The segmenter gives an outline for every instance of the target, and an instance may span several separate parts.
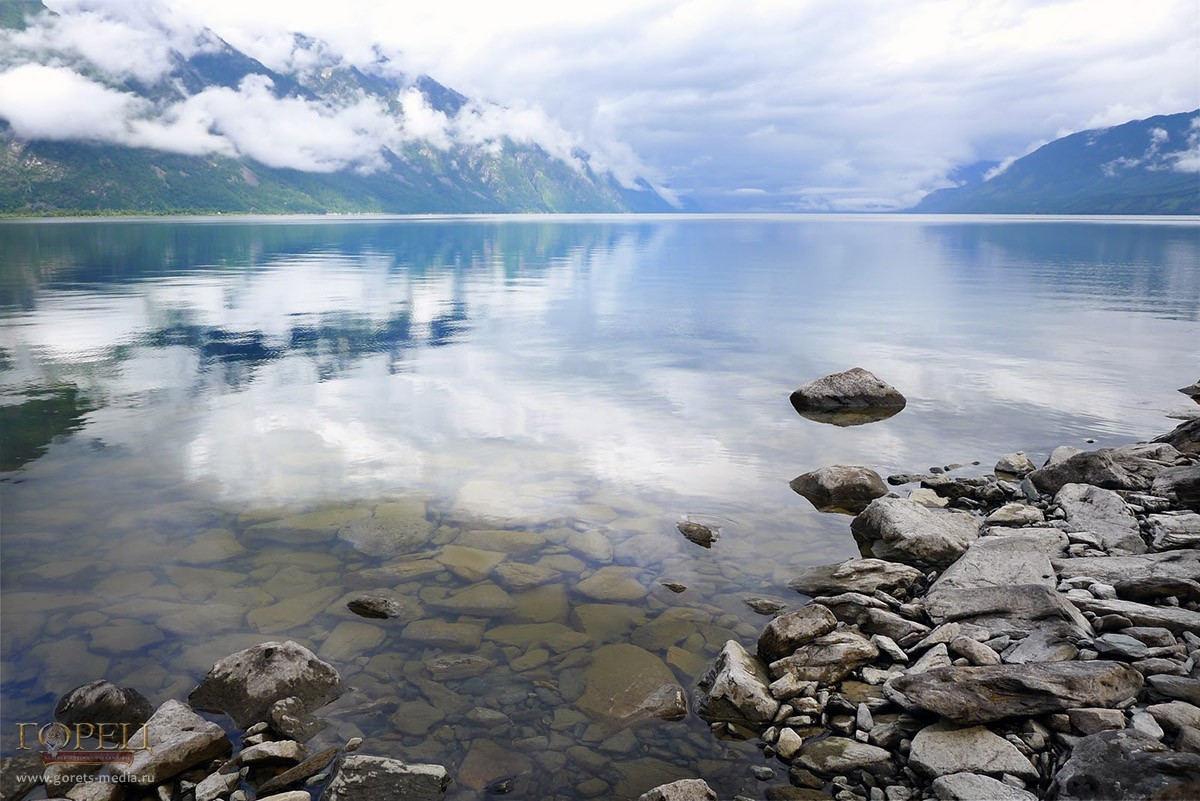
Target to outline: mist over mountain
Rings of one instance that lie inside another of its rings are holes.
[[[1103,129],[1088,130],[1060,138],[1008,163],[984,162],[959,171],[958,186],[930,193],[912,210],[917,212],[950,213],[1093,214],[1200,214],[1200,109],[1189,112],[1156,116]]]
[[[468,98],[428,77],[406,75],[381,51],[368,66],[351,64],[322,40],[295,34],[285,69],[273,69],[230,46],[212,31],[169,18],[161,8],[139,3],[122,18],[80,2],[69,14],[55,14],[36,1],[5,2],[0,39],[0,212],[41,214],[127,212],[360,212],[427,213],[662,211],[674,208],[667,193],[643,178],[633,152],[590,153],[577,138],[537,110],[510,109]]]

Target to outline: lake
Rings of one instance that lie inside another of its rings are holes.
[[[1006,452],[1023,449],[1038,463],[1058,444],[1100,447],[1154,437],[1175,425],[1163,415],[1188,401],[1173,390],[1200,378],[1200,228],[1195,220],[819,216],[214,219],[0,222],[0,458],[3,753],[15,749],[16,721],[49,721],[58,696],[100,676],[141,691],[155,704],[185,697],[217,658],[268,639],[295,639],[332,663],[353,689],[331,707],[313,748],[363,735],[365,753],[444,764],[457,779],[448,798],[481,798],[493,781],[513,777],[515,798],[633,798],[660,782],[701,775],[724,797],[761,794],[753,743],[716,739],[699,718],[621,725],[597,699],[629,669],[669,677],[689,690],[727,638],[751,645],[767,619],[742,602],[749,595],[802,603],[785,585],[797,568],[855,556],[848,516],[819,513],[787,486],[795,475],[829,464],[863,464],[884,475],[961,463],[955,474],[982,475]],[[844,428],[799,417],[787,397],[802,382],[858,365],[871,370],[909,398],[895,418]],[[389,593],[404,610],[395,620],[364,620],[345,606],[362,593]],[[705,549],[680,536],[676,524],[687,519],[717,528],[720,538]]]

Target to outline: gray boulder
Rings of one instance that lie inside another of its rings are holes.
[[[1027,791],[1004,783],[991,777],[969,773],[958,773],[939,777],[933,781],[932,788],[937,798],[943,801],[1007,801],[1036,801],[1037,796]]]
[[[1150,531],[1153,547],[1159,551],[1185,548],[1196,549],[1200,548],[1200,514],[1192,512],[1175,512],[1163,514],[1153,514],[1149,516]]]
[[[728,640],[713,665],[699,683],[699,693],[696,708],[700,717],[709,721],[724,721],[759,726],[770,722],[779,708],[779,703],[770,693],[766,667],[762,661],[750,654],[736,641]]]
[[[1172,500],[1181,505],[1194,510],[1200,511],[1200,464],[1190,466],[1170,468],[1161,472],[1155,479],[1150,491],[1155,494]]]
[[[321,801],[439,801],[452,780],[444,767],[430,764],[407,764],[398,760],[374,756],[352,754],[343,757],[337,767],[332,780],[321,797]]]
[[[56,721],[70,725],[81,723],[125,723],[139,725],[147,721],[154,712],[153,706],[140,692],[132,688],[120,688],[103,679],[79,686],[62,696],[55,707],[54,714]]]
[[[1200,755],[1168,751],[1162,743],[1134,730],[1106,731],[1084,737],[1075,743],[1070,757],[1055,776],[1059,801],[1105,801],[1116,798],[1141,799],[1181,799],[1196,798],[1200,788]]]
[[[1200,613],[1185,608],[1166,606],[1153,606],[1125,600],[1105,600],[1092,598],[1070,597],[1069,601],[1083,611],[1093,613],[1098,616],[1107,615],[1120,615],[1129,619],[1134,625],[1160,627],[1168,629],[1178,635],[1186,631],[1195,632],[1200,631]]]
[[[908,588],[925,578],[922,571],[910,566],[874,558],[849,559],[840,563],[803,569],[798,576],[788,583],[790,589],[812,596],[850,592],[871,594],[878,590],[893,592],[899,588]]]
[[[265,643],[240,651],[217,662],[201,682],[189,695],[189,703],[199,710],[228,714],[239,727],[245,728],[267,719],[269,710],[277,701],[291,697],[298,698],[305,710],[312,711],[339,697],[344,690],[337,670],[304,647],[292,641]]]
[[[906,499],[883,497],[875,500],[852,521],[851,529],[864,554],[887,560],[900,562],[922,568],[944,568],[958,559],[979,534],[979,520],[971,515],[963,512],[929,509]]]
[[[1075,631],[1078,636],[1090,636],[1092,629],[1086,619],[1065,596],[1041,584],[1029,584],[1003,587],[979,587],[960,589],[942,589],[926,598],[926,610],[931,620],[936,624],[953,621],[965,621],[987,629],[998,637],[1006,627],[1029,632],[1030,626],[1018,625],[1022,622],[1061,621]]]
[[[835,465],[802,474],[790,482],[790,489],[806,498],[820,511],[832,511],[856,514],[864,510],[874,499],[888,494],[888,489],[881,476],[867,467]]]
[[[130,783],[141,786],[154,786],[194,767],[205,765],[211,760],[229,753],[232,746],[221,727],[199,716],[186,705],[171,699],[158,708],[146,723],[144,739],[152,747],[133,750],[133,758],[129,764],[114,763],[110,769]]]
[[[891,776],[896,769],[889,751],[881,748],[844,737],[832,736],[824,739],[805,741],[796,755],[796,760],[802,767],[822,776],[845,775],[860,768],[876,776]]]
[[[769,622],[762,632],[758,642],[758,655],[768,663],[792,654],[796,648],[832,631],[837,625],[837,619],[829,609],[818,604],[811,604],[796,610],[780,615]]]
[[[1051,560],[1053,567],[1062,578],[1089,577],[1113,585],[1135,577],[1146,580],[1155,579],[1170,579],[1195,580],[1200,579],[1200,552],[1192,550],[1171,551],[1128,556],[1067,558]]]
[[[1122,498],[1114,491],[1083,484],[1066,484],[1055,495],[1055,501],[1065,514],[1068,532],[1091,532],[1100,536],[1107,551],[1114,554],[1136,554],[1145,552],[1147,547],[1140,534],[1137,519]]]
[[[1117,662],[1098,660],[1085,662],[1057,662],[1040,664],[937,668],[923,673],[898,677],[890,682],[890,687],[913,704],[961,724],[985,723],[1013,716],[1030,716],[1080,707],[1110,707],[1138,694],[1143,684],[1142,675],[1129,666]]]
[[[1034,584],[1050,588],[1056,586],[1055,573],[1050,560],[1036,544],[1022,537],[997,537],[982,538],[974,542],[962,557],[944,571],[930,587],[927,599],[946,591]]]
[[[1005,454],[999,459],[994,468],[994,473],[1008,475],[1023,476],[1035,470],[1036,466],[1022,450],[1013,453]]]
[[[840,595],[819,600],[830,610],[838,620],[858,627],[863,633],[882,635],[897,641],[922,637],[929,632],[929,627],[917,622],[903,617],[889,610],[885,605],[873,598],[856,593],[844,593]]]
[[[770,674],[775,680],[789,674],[801,681],[836,682],[841,680],[854,670],[873,661],[879,654],[878,648],[868,640],[850,630],[844,629],[830,632],[796,648],[792,655],[770,662]]]
[[[1172,431],[1153,440],[1156,443],[1162,443],[1170,445],[1182,453],[1194,456],[1200,454],[1200,419],[1191,419],[1179,425]]]
[[[683,779],[656,787],[641,795],[637,801],[717,801],[718,796],[706,782],[700,779]]]
[[[907,401],[900,392],[865,369],[856,367],[846,371],[829,375],[804,384],[790,395],[791,402],[798,411],[811,410],[834,410],[846,408],[903,408]]]
[[[1148,490],[1157,476],[1165,470],[1174,466],[1181,453],[1169,444],[1159,443],[1081,452],[1032,472],[1028,477],[1040,492],[1054,495],[1064,486],[1072,483],[1087,484],[1114,490]]]
[[[912,765],[927,776],[936,777],[963,772],[992,774],[998,776],[1009,773],[1029,782],[1036,782],[1039,777],[1037,770],[1013,744],[983,726],[959,727],[943,722],[923,729],[913,738],[909,758]]]

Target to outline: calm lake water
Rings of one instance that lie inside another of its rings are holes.
[[[217,658],[266,639],[297,639],[333,663],[354,689],[335,704],[313,748],[361,734],[365,752],[444,764],[457,779],[450,798],[481,798],[488,783],[515,775],[516,798],[632,798],[663,780],[702,775],[725,797],[762,794],[751,744],[716,740],[698,718],[623,726],[609,719],[603,700],[615,675],[632,668],[691,687],[726,638],[752,643],[765,620],[741,601],[748,594],[802,602],[784,586],[796,568],[854,556],[847,517],[819,513],[787,487],[794,475],[829,464],[863,464],[885,474],[964,462],[963,474],[985,472],[1002,453],[1023,448],[1037,461],[1058,444],[1106,446],[1151,437],[1174,425],[1163,414],[1187,401],[1173,390],[1200,378],[1200,228],[1196,221],[815,216],[774,218],[218,219],[0,224],[0,453],[3,754],[14,751],[17,721],[48,721],[61,693],[100,676],[140,690],[155,703],[184,697]],[[798,417],[787,396],[800,382],[857,365],[873,370],[910,399],[899,416],[844,429]],[[382,622],[355,617],[344,604],[365,591],[398,597],[405,614]],[[687,542],[674,527],[686,518],[721,528],[711,550]],[[438,656],[478,656],[456,671]],[[661,581],[688,585],[675,595]]]

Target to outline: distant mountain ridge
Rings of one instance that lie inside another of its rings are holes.
[[[1107,128],[1084,131],[1057,139],[1012,162],[1005,170],[993,163],[977,165],[983,169],[964,169],[961,174],[975,173],[959,186],[930,193],[910,211],[924,213],[1103,214],[1146,214],[1151,215],[1200,214],[1200,109],[1189,112],[1151,117]]]
[[[368,162],[349,163],[333,168],[306,169],[262,163],[270,154],[223,153],[216,149],[198,155],[116,141],[19,136],[14,123],[0,114],[0,214],[215,213],[466,213],[667,211],[675,209],[644,177],[625,185],[581,150],[555,155],[536,142],[488,132],[460,142],[435,129],[428,140],[413,135],[380,144]],[[132,99],[143,108],[189,111],[188,101],[207,91],[226,103],[254,92],[274,104],[303,103],[312,117],[355,114],[361,108],[379,112],[362,127],[389,121],[400,131],[408,124],[402,95],[416,103],[418,112],[465,127],[485,123],[491,110],[426,76],[414,78],[399,73],[381,53],[372,69],[347,64],[323,42],[296,35],[295,52],[303,55],[303,65],[287,71],[272,70],[205,29],[195,52],[170,51],[169,71],[153,79],[106,73],[81,59],[69,65],[81,78]],[[52,20],[53,13],[34,0],[5,0],[0,25],[10,36],[25,29],[27,20]],[[15,65],[11,55],[0,71]]]

